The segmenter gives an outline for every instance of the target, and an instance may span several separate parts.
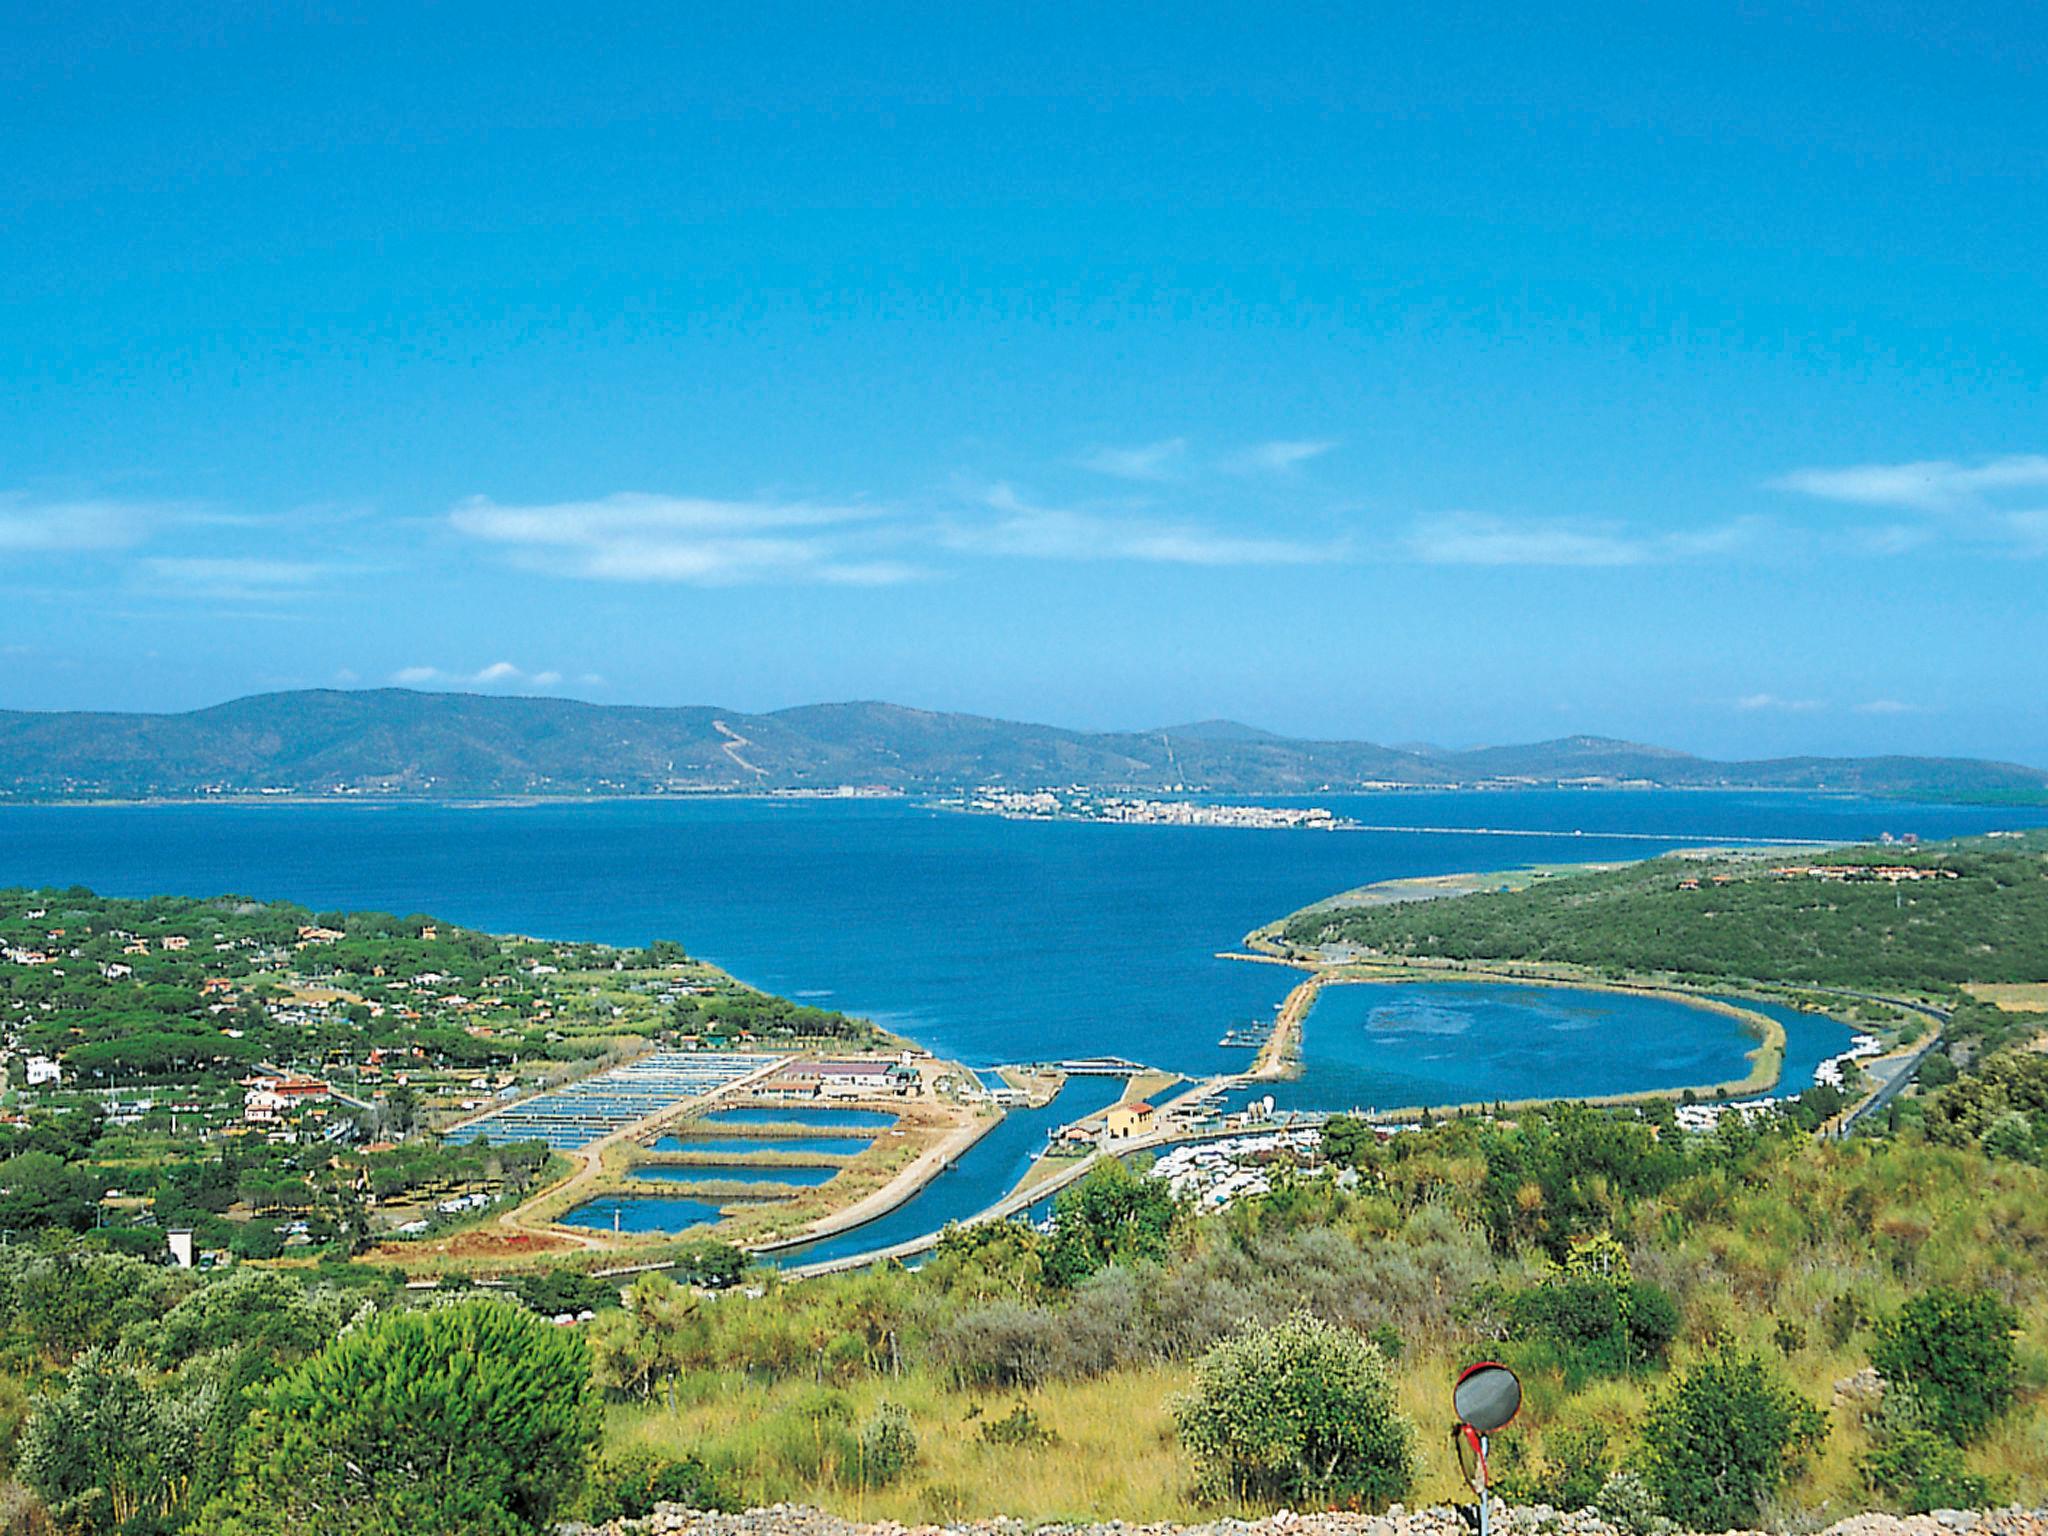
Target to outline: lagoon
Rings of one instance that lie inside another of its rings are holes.
[[[1322,988],[1302,1030],[1302,1077],[1262,1086],[1238,1099],[1270,1093],[1280,1108],[1381,1110],[1473,1104],[1538,1097],[1580,1097],[1714,1085],[1743,1079],[1757,1041],[1729,1016],[1664,997],[1588,989],[1506,984],[1423,981],[1333,984]],[[1847,1048],[1849,1029],[1815,1016],[1728,999],[1787,1024],[1786,1079],[1788,1088],[1809,1086],[1818,1060]]]
[[[1217,1045],[1228,1025],[1267,1016],[1296,977],[1285,969],[1215,959],[1253,927],[1335,892],[1383,879],[1542,862],[1638,858],[1705,840],[1768,837],[1838,840],[1912,831],[1925,838],[2048,822],[2043,809],[1931,806],[1794,793],[1528,790],[1317,797],[1339,814],[1379,826],[1495,828],[1494,832],[1305,832],[1013,821],[943,812],[907,801],[697,800],[512,805],[338,804],[0,807],[0,884],[84,884],[113,895],[238,893],[299,901],[317,910],[350,907],[429,913],[484,929],[633,944],[671,937],[754,984],[798,999],[866,1014],[976,1068],[1016,1060],[1114,1053],[1197,1076],[1243,1069],[1246,1055]],[[1574,1077],[1540,1053],[1525,1058],[1516,1096],[1549,1094]],[[777,1109],[750,1123],[823,1122]],[[1573,1034],[1553,1030],[1550,1044],[1568,1050]]]

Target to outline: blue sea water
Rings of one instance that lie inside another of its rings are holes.
[[[113,895],[235,893],[296,900],[316,909],[365,907],[426,914],[487,929],[633,944],[668,937],[770,990],[869,1015],[971,1065],[1112,1053],[1199,1076],[1242,1068],[1247,1058],[1216,1043],[1230,1023],[1267,1017],[1293,978],[1285,969],[1215,959],[1254,926],[1332,893],[1380,879],[1566,860],[1629,859],[1705,840],[1760,838],[1843,840],[1911,830],[1926,838],[2048,821],[2044,810],[1911,805],[1800,794],[1555,790],[1322,797],[1334,810],[1381,827],[1495,829],[1330,833],[1018,822],[953,814],[902,801],[727,800],[490,806],[322,804],[0,808],[0,884],[82,884]],[[1547,1094],[1561,1081],[1603,1082],[1567,1062],[1604,1056],[1625,1031],[1556,1029],[1497,1084],[1503,1096]]]

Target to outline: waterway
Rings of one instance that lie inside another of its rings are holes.
[[[952,1169],[934,1179],[907,1202],[874,1221],[818,1241],[777,1251],[764,1257],[779,1265],[807,1265],[882,1249],[942,1230],[947,1223],[966,1219],[991,1206],[1018,1183],[1058,1126],[1098,1113],[1120,1097],[1125,1086],[1123,1079],[1075,1077],[1045,1107],[1013,1110],[963,1154]]]

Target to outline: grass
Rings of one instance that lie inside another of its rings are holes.
[[[2004,1011],[2048,1013],[2048,982],[2024,983],[1970,983],[1962,989],[1974,998],[1992,1005]]]
[[[869,1379],[827,1392],[845,1406],[854,1432],[887,1399],[909,1411],[920,1443],[917,1463],[889,1487],[863,1488],[856,1463],[842,1464],[831,1435],[808,1420],[822,1390],[814,1383],[786,1382],[766,1387],[735,1374],[696,1380],[677,1402],[613,1408],[607,1428],[609,1448],[640,1447],[670,1454],[691,1451],[703,1458],[749,1506],[787,1500],[819,1504],[858,1518],[935,1523],[996,1511],[1036,1520],[1120,1519],[1129,1522],[1182,1518],[1194,1512],[1245,1513],[1234,1506],[1210,1507],[1199,1500],[1173,1430],[1169,1400],[1187,1384],[1186,1372],[1163,1368],[1056,1386],[1036,1393],[965,1392],[923,1375]],[[980,1438],[981,1424],[1004,1415],[1021,1400],[1058,1439],[1044,1446],[993,1445]]]

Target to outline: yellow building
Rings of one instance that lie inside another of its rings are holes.
[[[1120,1103],[1109,1108],[1104,1117],[1106,1138],[1113,1141],[1149,1134],[1156,1126],[1157,1111],[1150,1103],[1141,1101],[1127,1104]]]

